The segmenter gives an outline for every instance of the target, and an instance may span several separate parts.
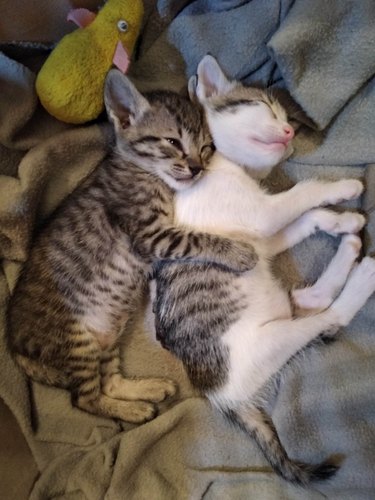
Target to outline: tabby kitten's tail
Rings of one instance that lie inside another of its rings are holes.
[[[279,438],[276,430],[270,417],[262,410],[255,406],[248,406],[241,409],[231,409],[221,410],[224,414],[231,422],[239,427],[254,439],[277,474],[286,480],[301,486],[305,486],[314,481],[319,481],[327,479],[333,476],[340,467],[329,460],[313,465],[295,461],[289,458]]]

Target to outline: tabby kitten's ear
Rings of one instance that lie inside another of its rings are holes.
[[[128,78],[119,71],[114,69],[109,72],[106,78],[104,93],[104,100],[108,116],[113,121],[116,131],[123,129],[138,122],[142,117],[150,108],[148,101],[142,96]]]
[[[236,83],[231,81],[226,77],[218,63],[214,57],[210,55],[206,55],[201,61],[198,66],[197,71],[198,80],[196,84],[196,95],[201,103],[208,98],[217,95],[222,95],[227,93],[235,87]],[[189,92],[190,94],[190,87]]]
[[[197,96],[196,91],[197,93],[197,84],[198,80],[196,75],[195,75],[191,77],[190,78],[188,82],[188,93],[190,101],[194,103],[198,103],[199,102]]]

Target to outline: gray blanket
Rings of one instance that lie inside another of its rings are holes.
[[[273,419],[288,453],[294,458],[315,463],[334,453],[345,457],[342,468],[332,480],[302,491],[276,477],[253,442],[228,425],[190,386],[179,362],[157,344],[144,324],[142,310],[134,327],[125,334],[123,368],[129,376],[167,376],[179,382],[179,395],[172,401],[165,403],[155,421],[136,427],[92,416],[72,407],[67,392],[28,382],[15,367],[6,350],[2,335],[0,343],[0,394],[16,416],[39,467],[40,477],[33,489],[32,498],[97,499],[258,499],[374,499],[375,483],[375,342],[372,331],[375,320],[375,297],[371,298],[349,327],[343,330],[337,342],[317,349],[309,349],[303,357],[288,367],[273,405]],[[364,253],[375,251],[375,87],[375,2],[371,0],[217,0],[161,0],[147,3],[148,14],[131,76],[142,91],[159,87],[181,90],[204,54],[214,54],[230,76],[288,90],[299,107],[292,108],[291,115],[300,121],[293,158],[269,177],[268,188],[278,191],[309,177],[335,179],[349,176],[364,179],[368,187],[362,199],[350,206],[365,211],[369,219],[364,235]],[[33,228],[104,158],[110,137],[104,123],[71,128],[53,119],[38,106],[33,86],[39,62],[25,52],[6,49],[0,55],[0,255],[3,260],[0,279],[1,325],[3,329],[5,305],[20,266],[26,259]],[[334,253],[339,241],[320,233],[276,260],[275,271],[287,287],[316,280]]]

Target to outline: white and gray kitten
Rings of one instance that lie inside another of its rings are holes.
[[[154,303],[156,334],[162,344],[182,360],[193,385],[203,392],[218,409],[255,439],[276,472],[289,481],[304,485],[313,480],[330,477],[338,467],[329,461],[315,465],[301,464],[289,458],[280,441],[271,420],[261,403],[262,390],[294,355],[325,331],[336,331],[341,326],[347,325],[375,290],[375,260],[367,257],[351,271],[361,245],[358,237],[352,233],[343,237],[339,250],[326,271],[314,287],[294,292],[295,305],[311,310],[309,315],[299,313],[295,318],[288,293],[284,290],[271,271],[271,261],[274,256],[296,244],[318,229],[334,234],[359,232],[365,221],[362,215],[348,212],[340,214],[317,207],[359,197],[363,189],[361,181],[351,179],[328,183],[315,180],[301,182],[288,191],[270,196],[255,179],[264,177],[288,154],[293,133],[282,107],[264,91],[248,88],[227,79],[214,59],[207,55],[199,64],[196,93],[204,108],[217,151],[214,155],[203,178],[188,191],[179,193],[175,197],[176,222],[182,227],[229,237],[232,231],[248,236],[260,259],[254,269],[239,275],[212,264],[161,263],[156,270],[156,286]]]

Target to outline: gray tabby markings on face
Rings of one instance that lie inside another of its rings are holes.
[[[139,93],[127,78],[113,70],[107,78],[105,96],[107,111],[114,124],[117,142],[112,157],[99,166],[59,208],[36,237],[9,306],[7,336],[9,349],[20,366],[33,380],[67,389],[71,392],[73,404],[89,412],[132,422],[143,422],[155,416],[155,403],[174,393],[175,387],[171,381],[158,379],[129,380],[121,376],[118,342],[122,331],[138,306],[152,270],[152,264],[159,259],[212,260],[240,271],[252,267],[257,260],[250,246],[242,241],[235,242],[214,236],[178,229],[173,226],[173,198],[175,190],[188,188],[201,176],[204,166],[203,159],[211,140],[205,128],[201,112],[186,99],[169,92],[153,93],[146,98]]]

